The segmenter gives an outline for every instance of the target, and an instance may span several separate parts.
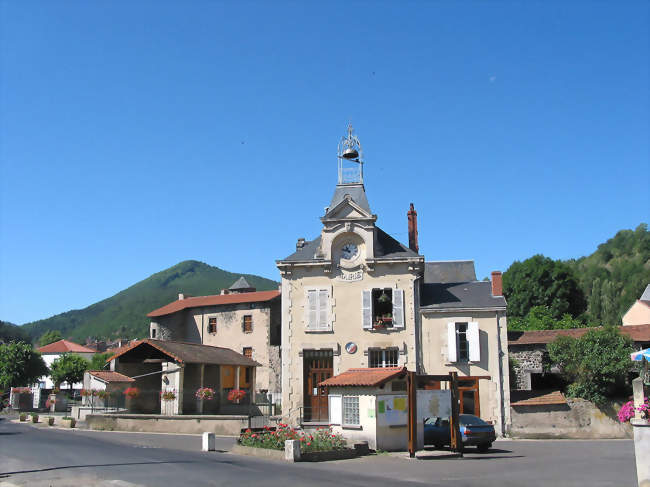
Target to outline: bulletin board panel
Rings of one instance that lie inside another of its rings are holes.
[[[408,400],[407,395],[378,395],[376,400],[377,420],[377,426],[406,426],[408,421]]]

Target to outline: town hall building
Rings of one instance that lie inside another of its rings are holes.
[[[320,382],[352,369],[402,366],[419,374],[447,374],[454,370],[460,376],[461,412],[475,414],[494,422],[497,433],[504,434],[509,424],[509,398],[506,311],[506,303],[501,291],[501,273],[494,272],[492,281],[477,281],[473,261],[427,262],[419,252],[417,229],[417,214],[412,204],[407,214],[409,246],[402,244],[381,229],[368,201],[363,180],[363,153],[358,139],[349,126],[347,136],[340,141],[338,153],[338,181],[330,203],[321,219],[321,234],[312,240],[298,239],[294,253],[276,262],[281,274],[282,409],[291,421],[305,424],[329,422],[328,390]],[[352,393],[342,401],[344,422],[353,428],[359,416],[358,398]]]

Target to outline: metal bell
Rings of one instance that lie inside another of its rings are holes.
[[[359,159],[359,154],[357,150],[353,148],[349,147],[343,152],[342,157],[349,160]]]

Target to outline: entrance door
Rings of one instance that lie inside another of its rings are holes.
[[[458,385],[459,383],[460,409],[460,414],[471,414],[480,417],[480,405],[479,394],[478,379],[471,379],[459,378]]]
[[[303,415],[304,421],[319,422],[325,422],[329,421],[328,410],[328,393],[327,388],[318,386],[319,383],[329,378],[333,375],[333,354],[332,350],[319,350],[317,351],[305,351],[303,355],[304,371],[304,411]]]

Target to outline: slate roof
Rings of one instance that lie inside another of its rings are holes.
[[[424,283],[458,283],[463,282],[476,281],[475,269],[473,260],[461,260],[457,261],[441,261],[425,262],[424,279]]]
[[[492,296],[492,286],[490,281],[479,281],[455,283],[425,283],[422,285],[421,302],[421,309],[467,308],[483,308],[506,307],[506,300],[501,296]]]
[[[253,286],[250,285],[242,275],[229,289],[231,290],[248,289],[253,289]]]
[[[358,368],[350,369],[336,376],[334,376],[318,384],[327,387],[337,386],[341,387],[346,386],[359,386],[374,387],[379,386],[392,379],[396,378],[408,370],[404,367],[386,367],[382,368]]]
[[[123,374],[117,372],[100,370],[101,371],[93,370],[87,372],[91,375],[104,382],[135,382],[135,379],[129,377]]]
[[[345,196],[349,194],[352,200],[360,207],[372,215],[363,184],[346,184],[344,185],[337,185],[329,207],[330,210],[334,208],[344,200]]]
[[[186,298],[181,300],[177,300],[147,314],[148,317],[155,317],[162,316],[177,312],[185,309],[197,307],[212,306],[259,302],[267,302],[280,296],[280,291],[273,290],[271,291],[262,291],[221,295],[203,296]]]
[[[261,365],[253,360],[228,348],[218,347],[199,344],[173,341],[166,341],[151,339],[145,339],[109,358],[108,361],[133,352],[134,350],[139,349],[146,353],[148,347],[150,350],[161,352],[176,362],[183,364],[191,363],[200,364],[229,365],[256,366]]]
[[[63,339],[44,346],[37,349],[41,354],[56,353],[96,353],[96,349],[89,348],[73,342]]]
[[[395,258],[403,258],[422,257],[389,235],[380,228],[376,226],[375,258],[384,258],[388,259]],[[316,255],[321,243],[321,237],[319,236],[313,240],[305,242],[303,247],[281,261],[306,261],[317,260]]]
[[[640,296],[640,301],[649,302],[650,302],[650,284],[648,284],[643,293],[641,297]]]
[[[508,331],[508,347],[512,346],[536,344],[546,344],[550,343],[560,336],[570,336],[575,338],[579,338],[592,329],[600,329],[603,327],[588,327],[584,328],[551,330],[517,331]],[[629,336],[635,342],[650,342],[650,324],[637,325],[621,326],[618,329],[621,334]]]

